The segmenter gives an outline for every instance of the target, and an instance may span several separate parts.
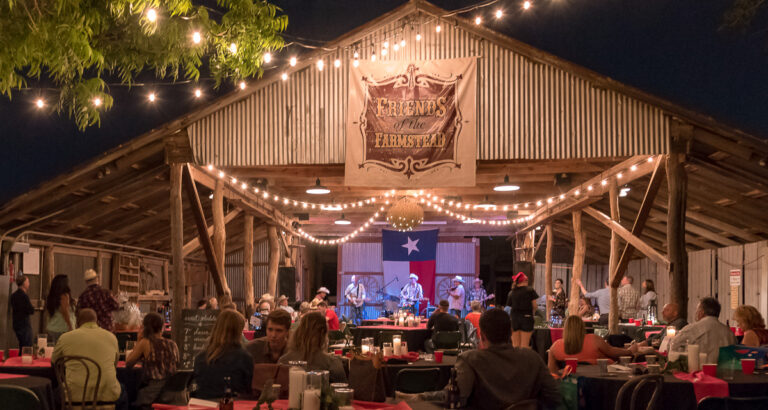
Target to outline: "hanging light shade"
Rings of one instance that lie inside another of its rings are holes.
[[[424,212],[422,208],[414,198],[410,197],[404,197],[391,206],[387,213],[387,222],[395,229],[399,231],[410,231],[421,224],[424,219]]]
[[[505,192],[516,191],[520,189],[519,185],[510,184],[509,177],[508,175],[505,175],[503,183],[494,187],[494,191],[501,192]]]
[[[330,189],[324,186],[322,186],[319,178],[317,178],[316,181],[315,185],[311,187],[306,190],[306,193],[316,195],[321,195],[330,193]]]
[[[475,208],[487,210],[494,209],[496,208],[496,205],[488,199],[488,196],[485,196],[485,200],[475,206],[477,207]]]
[[[339,225],[350,225],[351,223],[351,221],[345,218],[345,214],[344,216],[343,212],[340,218],[335,220],[334,223],[334,224]]]

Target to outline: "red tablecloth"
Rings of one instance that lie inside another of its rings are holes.
[[[721,379],[704,374],[701,370],[698,372],[689,373],[681,372],[676,372],[672,375],[681,380],[690,381],[693,385],[697,403],[705,397],[729,397],[729,387],[728,383]]]
[[[10,374],[0,373],[0,379],[11,379],[18,378],[29,377],[29,376],[21,374]]]
[[[385,403],[367,402],[354,400],[353,403],[353,408],[361,410],[376,410],[380,409],[403,410],[411,410],[411,407],[407,403],[403,402],[394,405]],[[209,407],[195,406],[178,406],[159,404],[153,404],[153,409],[164,410],[206,410],[211,408]],[[236,401],[234,407],[235,410],[252,410],[256,405],[258,401]],[[277,410],[288,410],[288,400],[278,400],[273,403],[273,408]],[[261,407],[266,410],[266,404]]]
[[[553,343],[563,337],[563,328],[550,328],[551,342]]]
[[[427,323],[423,322],[417,327],[398,326],[390,325],[364,326],[360,326],[359,328],[364,329],[391,330],[405,331],[414,330],[426,330],[426,324]]]
[[[5,360],[0,366],[25,367],[51,367],[51,360],[43,358],[37,359],[33,359],[32,364],[26,364],[22,363],[22,357],[15,357]]]

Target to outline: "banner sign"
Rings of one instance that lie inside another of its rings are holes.
[[[345,186],[425,187],[452,186],[474,186],[476,165],[476,58],[462,58],[446,60],[376,62],[360,61],[358,67],[350,67],[350,88],[347,122]]]

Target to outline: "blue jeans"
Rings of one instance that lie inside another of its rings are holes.
[[[31,326],[27,325],[26,327],[19,329],[14,329],[14,331],[18,340],[20,349],[24,347],[31,346],[33,345],[33,332]]]

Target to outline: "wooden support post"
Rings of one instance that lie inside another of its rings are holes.
[[[278,238],[277,227],[274,225],[269,225],[267,229],[268,233],[269,254],[268,263],[268,284],[267,291],[271,294],[276,296],[277,288],[277,277],[280,258],[280,243]]]
[[[55,274],[54,271],[54,257],[53,246],[46,246],[43,250],[42,272],[41,283],[41,294],[43,298],[49,293],[52,280]],[[49,315],[43,313],[43,330],[48,326]]]
[[[254,242],[253,238],[254,222],[254,218],[252,214],[246,213],[244,215],[244,226],[243,243],[244,247],[243,252],[244,256],[243,261],[243,271],[245,295],[245,305],[246,317],[250,317],[254,313],[255,301],[253,281],[253,256]]]
[[[219,178],[216,182],[212,204],[213,222],[214,229],[213,236],[213,246],[216,257],[217,269],[221,285],[221,289],[217,289],[217,297],[220,307],[231,302],[231,294],[226,279],[224,265],[226,254],[226,237],[224,211],[223,201],[224,195],[223,189],[225,184]]]
[[[163,285],[165,293],[165,294],[169,295],[170,294],[169,273],[169,263],[167,260],[163,262],[162,272],[163,276]]]
[[[572,273],[572,279],[569,305],[568,310],[571,315],[577,314],[578,310],[580,295],[580,288],[579,283],[581,279],[583,268],[586,248],[585,244],[586,240],[586,235],[582,227],[582,210],[577,210],[572,212],[572,218],[574,234],[574,257]]]
[[[553,243],[554,241],[552,223],[547,224],[545,233],[546,237],[545,262],[545,283],[546,305],[546,319],[550,320],[553,303],[550,299],[553,290],[552,273],[552,259]]]
[[[183,216],[182,193],[182,178],[183,164],[179,163],[172,163],[170,166],[170,216],[172,261],[173,271],[172,319],[172,337],[178,346],[182,343],[183,336],[182,311],[185,307],[186,291],[185,293],[186,279],[182,252],[183,248]],[[115,264],[119,265],[119,261],[115,260]],[[116,253],[115,257],[120,257]]]
[[[685,127],[672,127],[676,132],[670,136],[670,146],[666,168],[668,187],[667,240],[668,254],[670,266],[671,301],[678,304],[680,317],[687,318],[688,292],[688,264],[685,243],[686,221],[687,177],[684,165],[686,153],[687,137]]]
[[[618,301],[618,286],[615,282],[613,277],[617,272],[616,268],[620,257],[619,250],[619,236],[615,230],[611,230],[609,261],[609,273],[612,277],[608,280],[611,284],[610,294],[609,333],[614,334],[618,334],[618,324],[620,319]],[[609,178],[609,195],[610,219],[618,225],[619,222],[618,187],[615,177]]]

